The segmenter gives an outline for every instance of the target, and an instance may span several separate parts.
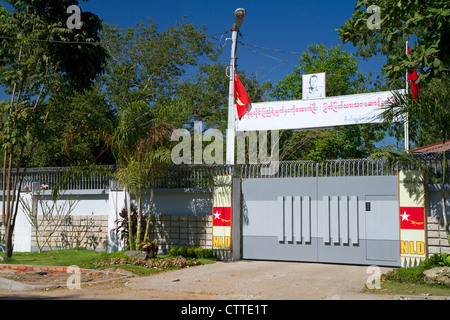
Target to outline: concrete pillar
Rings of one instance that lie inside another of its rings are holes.
[[[122,190],[117,190],[109,189],[108,214],[108,237],[107,252],[112,252],[119,251],[123,249],[123,242],[118,234],[114,230],[117,226],[116,220],[120,218],[119,214],[125,206],[125,192]]]

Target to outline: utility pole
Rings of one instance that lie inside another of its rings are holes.
[[[239,29],[243,22],[245,18],[246,12],[244,8],[237,8],[234,14],[235,19],[235,23],[232,29],[232,38],[231,55],[229,71],[229,90],[228,113],[228,125],[226,137],[226,164],[234,165],[235,153],[235,126],[236,116],[234,91],[235,89],[234,85],[236,64],[236,54],[237,40]]]

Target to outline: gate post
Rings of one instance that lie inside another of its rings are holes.
[[[408,267],[420,264],[427,256],[427,237],[426,235],[427,229],[426,225],[427,221],[425,209],[425,195],[424,172],[420,170],[400,170],[398,174],[399,188],[400,242],[400,254],[402,267]]]
[[[229,261],[239,260],[241,257],[240,239],[241,235],[240,220],[240,212],[241,196],[240,179],[234,177],[230,174],[225,175],[214,175],[213,182],[212,235],[212,248],[215,256],[222,260]]]
[[[231,245],[231,260],[234,261],[240,260],[242,256],[241,243],[241,238],[242,234],[241,227],[241,178],[233,178],[232,189],[232,229],[231,236],[232,234]]]

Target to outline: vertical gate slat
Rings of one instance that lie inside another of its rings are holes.
[[[311,241],[311,201],[310,196],[304,196],[302,200],[302,235],[305,242],[310,243]]]
[[[285,200],[284,209],[285,207],[284,213],[285,227],[285,231],[286,241],[288,242],[292,242],[293,240],[293,200],[292,196],[287,196],[286,195]]]
[[[302,207],[301,196],[295,196],[293,200],[293,234],[295,241],[300,242],[301,242],[302,236]]]
[[[278,210],[277,209],[278,217],[277,216],[278,224],[277,233],[278,241],[280,242],[284,242],[284,229],[285,231],[284,225],[285,227],[284,220],[284,209],[285,211],[284,202],[284,196],[283,198],[282,196],[277,198],[277,202]]]
[[[342,243],[344,244],[348,244],[349,243],[348,220],[349,222],[348,201],[348,196],[341,196],[340,203],[339,212],[340,210],[340,227]]]
[[[359,238],[358,207],[358,197],[356,196],[352,196],[350,197],[349,208],[349,235],[351,239],[353,244],[359,244]]]

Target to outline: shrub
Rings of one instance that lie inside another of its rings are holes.
[[[403,268],[399,268],[383,275],[382,279],[394,281],[402,283],[411,283],[422,284],[424,277],[423,273],[427,268],[422,264],[422,265],[411,267]]]
[[[134,257],[115,257],[103,259],[95,263],[95,267],[102,268],[115,265],[123,265],[125,264],[150,268],[173,268],[171,267],[181,268],[199,265],[200,262],[193,260],[187,260],[183,257],[179,257],[164,259],[155,259],[147,260]]]
[[[423,265],[427,268],[439,267],[446,266],[450,267],[450,255],[446,253],[441,253],[443,254],[435,254],[432,256],[424,260]]]
[[[205,249],[200,247],[182,246],[175,246],[170,249],[169,254],[172,256],[182,256],[186,258],[188,257],[193,258],[211,258],[213,257],[213,253],[211,249]]]
[[[446,266],[450,266],[450,255],[444,253],[442,254],[436,254],[424,260],[422,264],[418,266],[413,267],[401,268],[394,270],[383,275],[383,279],[388,280],[394,281],[402,283],[409,283],[424,284],[424,277],[423,272],[428,269],[436,267]]]

